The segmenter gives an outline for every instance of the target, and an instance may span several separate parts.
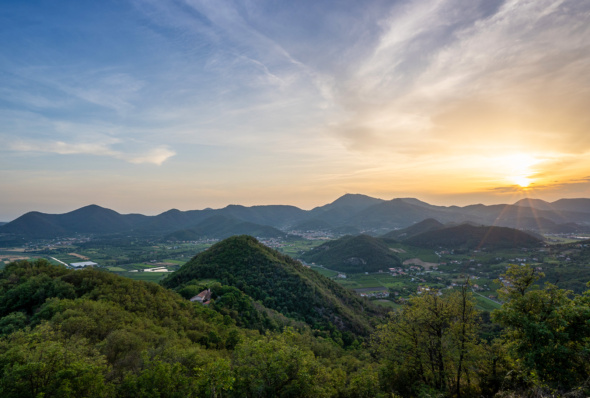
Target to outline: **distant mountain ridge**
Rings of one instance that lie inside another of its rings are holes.
[[[78,234],[100,234],[127,233],[148,234],[162,236],[191,228],[213,216],[223,216],[259,225],[287,231],[299,228],[303,230],[316,228],[333,231],[337,234],[347,231],[366,231],[376,235],[396,229],[405,228],[430,218],[444,224],[451,222],[457,223],[472,222],[478,225],[495,225],[542,232],[581,232],[590,230],[590,199],[561,199],[551,203],[536,199],[523,199],[514,204],[454,206],[440,206],[432,205],[414,198],[400,198],[385,200],[358,194],[346,194],[331,203],[308,211],[293,206],[283,205],[247,206],[231,205],[221,209],[209,209],[184,211],[173,209],[155,216],[147,216],[139,214],[123,214],[95,205],[86,206],[65,214],[49,214],[38,212],[30,212],[0,227],[0,234],[21,236],[29,238],[48,238]]]
[[[240,219],[223,215],[213,215],[191,228],[174,232],[166,236],[166,240],[176,240],[180,241],[193,240],[197,240],[203,238],[224,239],[234,235],[249,235],[264,238],[286,238],[287,234],[273,227],[240,220]]]
[[[404,240],[404,243],[415,246],[433,249],[440,248],[456,248],[473,250],[474,249],[499,249],[521,247],[529,248],[540,246],[543,242],[533,235],[512,228],[492,226],[476,226],[469,224],[462,224],[454,226],[435,229],[427,231]]]
[[[399,240],[407,239],[411,237],[415,236],[428,231],[437,230],[445,227],[445,225],[436,220],[432,218],[428,218],[418,223],[403,229],[397,230],[392,231],[383,235],[382,234],[382,238]]]

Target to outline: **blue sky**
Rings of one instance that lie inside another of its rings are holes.
[[[590,3],[586,1],[527,0],[321,1],[53,1],[3,1],[0,13],[0,220],[9,220],[31,210],[59,213],[94,203],[122,212],[159,213],[171,208],[192,209],[238,204],[293,204],[307,209],[331,201],[343,194],[356,192],[384,198],[411,196],[439,204],[494,203],[512,201],[526,195],[549,199],[590,196],[588,185],[590,174]]]

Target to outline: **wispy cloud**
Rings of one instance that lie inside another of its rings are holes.
[[[177,154],[170,149],[166,147],[158,147],[150,150],[146,153],[130,157],[128,160],[129,162],[137,164],[145,163],[149,163],[157,165],[161,165],[167,160]],[[119,158],[125,158],[125,156],[119,155]]]
[[[411,2],[394,8],[390,17],[383,21],[383,33],[369,58],[341,84],[343,94],[337,99],[352,115],[335,126],[336,133],[343,131],[342,136],[351,148],[403,150],[417,144],[424,154],[438,147],[478,145],[485,141],[508,145],[525,145],[539,149],[556,148],[566,151],[582,151],[590,147],[590,139],[584,132],[590,128],[590,114],[581,110],[590,105],[590,78],[585,71],[590,65],[590,3],[563,0],[507,1],[495,10],[483,2],[430,0],[426,2]]]
[[[62,155],[69,155],[82,154],[96,156],[105,156],[126,161],[135,164],[154,164],[160,166],[167,160],[177,154],[174,151],[164,146],[158,147],[144,151],[137,151],[125,152],[113,149],[113,145],[118,144],[120,140],[110,138],[109,142],[86,142],[68,143],[61,141],[26,141],[22,140],[18,141],[5,143],[6,148],[11,151],[24,152],[50,153]]]

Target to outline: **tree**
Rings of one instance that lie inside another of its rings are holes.
[[[590,291],[580,297],[547,282],[542,290],[532,284],[541,276],[528,266],[511,265],[506,274],[501,276],[505,283],[501,293],[507,301],[501,309],[494,311],[493,319],[505,327],[503,338],[509,354],[521,376],[522,381],[540,387],[546,387],[555,391],[568,391],[581,386],[587,381],[590,374]]]
[[[255,397],[325,397],[331,395],[329,390],[333,387],[329,371],[320,365],[312,352],[298,346],[293,339],[294,333],[292,329],[288,328],[280,335],[267,335],[264,339],[240,343],[234,353],[234,366],[236,374],[236,385],[242,396]]]
[[[383,375],[385,385],[393,392],[404,396],[419,395],[419,391],[425,388],[460,397],[466,391],[471,391],[475,386],[476,370],[480,342],[477,337],[479,316],[467,283],[459,290],[446,295],[440,295],[436,292],[412,297],[402,310],[392,314],[389,322],[381,327],[373,337],[373,349],[385,364]]]
[[[12,334],[6,339],[0,341],[0,396],[8,398],[13,397],[85,397],[102,397],[109,396],[112,391],[112,386],[107,383],[104,377],[106,370],[106,361],[85,339],[73,338],[66,338],[59,330],[55,330],[48,324],[43,324],[32,330],[21,330]]]

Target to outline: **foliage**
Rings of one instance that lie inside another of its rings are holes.
[[[501,276],[503,307],[492,314],[478,312],[469,285],[441,294],[414,295],[371,336],[371,345],[364,347],[357,335],[325,323],[327,334],[289,319],[263,305],[264,300],[255,301],[253,295],[265,292],[268,298],[284,294],[300,283],[300,295],[319,295],[342,306],[364,304],[360,300],[348,302],[331,283],[248,237],[230,240],[231,245],[218,245],[206,256],[197,257],[193,266],[210,271],[215,267],[222,270],[214,281],[194,280],[191,267],[180,274],[177,289],[184,297],[157,284],[134,281],[93,269],[74,271],[41,260],[13,262],[0,271],[0,397],[333,397],[393,397],[587,396],[590,370],[590,291],[577,295],[547,283],[542,289],[534,285],[543,275],[534,267],[512,266]],[[209,307],[187,301],[188,296],[208,286],[214,295]],[[272,281],[258,284],[249,273]],[[235,282],[236,286],[221,284],[225,279]],[[284,284],[276,283],[272,278],[289,280]],[[499,328],[503,337],[492,339]],[[486,326],[483,341],[481,324]]]
[[[475,308],[475,303],[465,284],[461,290],[445,295],[440,295],[436,292],[412,297],[407,305],[399,312],[392,314],[389,322],[379,328],[373,339],[372,348],[385,364],[382,375],[384,384],[388,390],[403,396],[418,395],[424,388],[444,394],[460,396],[464,394],[472,395],[476,392],[480,369],[479,361],[482,354],[483,343],[478,340],[479,315]]]
[[[213,246],[208,250],[196,256],[179,270],[166,278],[162,283],[165,287],[176,288],[194,279],[214,279],[225,285],[233,286],[267,307],[280,312],[284,315],[299,321],[305,322],[315,329],[327,331],[336,337],[342,332],[349,331],[359,335],[368,335],[372,329],[371,317],[378,315],[380,310],[329,279],[324,277],[286,256],[263,245],[250,236],[237,236],[225,240]]]
[[[508,300],[501,309],[494,312],[494,320],[505,327],[504,340],[509,354],[521,376],[522,382],[559,391],[569,391],[585,384],[590,374],[590,290],[583,295],[574,295],[569,291],[559,289],[554,285],[547,283],[543,289],[535,289],[534,283],[542,274],[538,275],[532,267],[512,265],[502,278],[510,283],[505,283],[503,293]]]
[[[0,340],[0,397],[236,397],[260,395],[271,396],[355,396],[353,391],[375,389],[375,383],[364,383],[357,380],[358,367],[343,371],[340,367],[341,361],[350,360],[349,354],[330,339],[315,338],[304,328],[272,333],[268,331],[281,328],[280,324],[275,325],[262,336],[257,332],[236,326],[239,322],[275,322],[274,318],[264,318],[265,309],[236,288],[214,284],[212,288],[219,303],[208,307],[192,303],[175,293],[155,284],[134,281],[92,269],[73,271],[39,260],[32,262],[12,263],[0,273],[1,301],[0,327],[4,335]],[[231,311],[252,313],[250,317],[242,315],[233,320]],[[354,339],[341,332],[340,337],[351,345]],[[40,293],[31,295],[35,287]]]

